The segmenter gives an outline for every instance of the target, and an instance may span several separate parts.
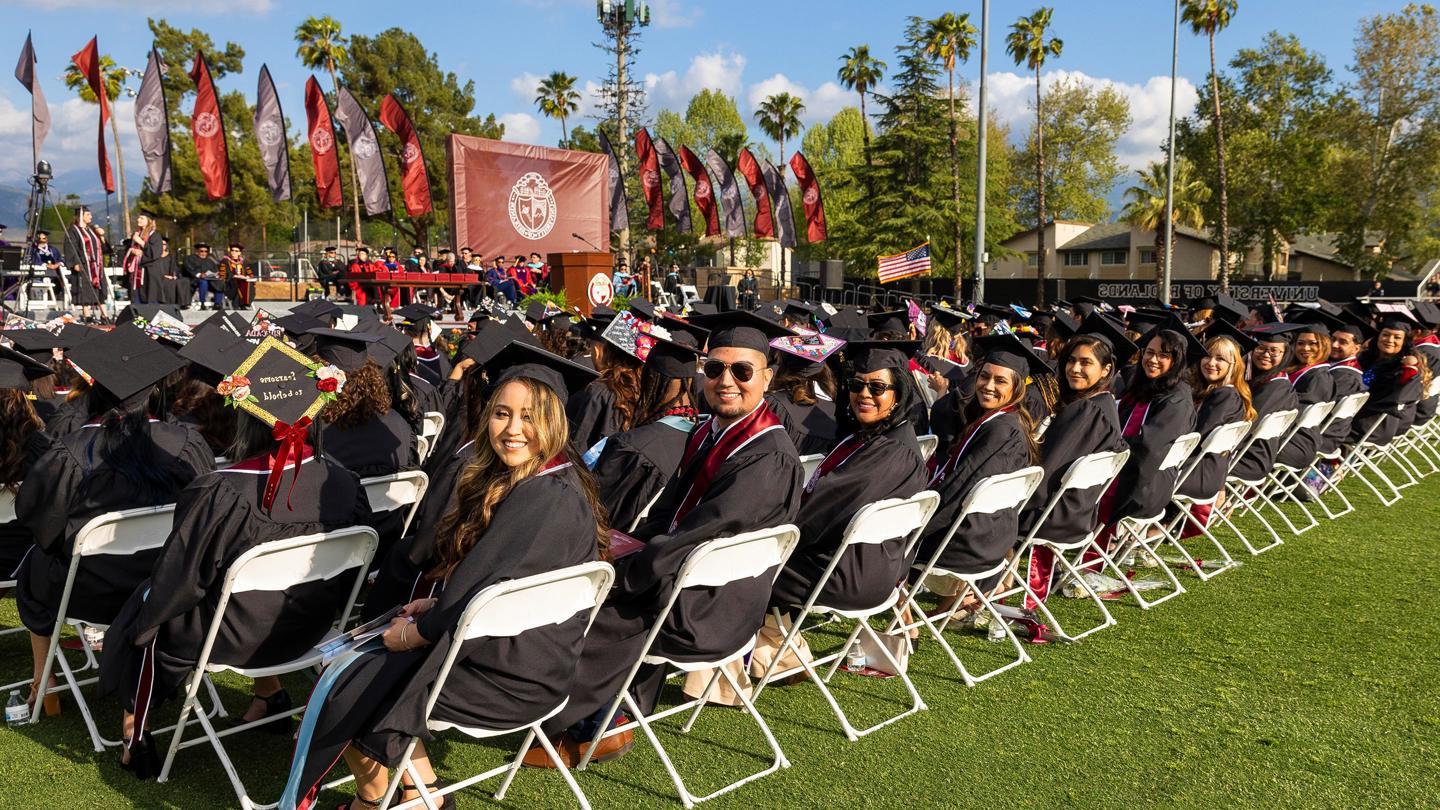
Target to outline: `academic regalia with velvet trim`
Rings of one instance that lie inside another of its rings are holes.
[[[1127,396],[1119,401],[1119,416],[1123,435],[1128,424],[1141,418],[1140,410],[1145,408],[1138,434],[1124,436],[1131,453],[1116,480],[1114,506],[1109,518],[1111,522],[1123,517],[1149,518],[1161,514],[1170,501],[1181,466],[1162,473],[1158,471],[1176,438],[1194,430],[1197,418],[1191,387],[1182,381],[1169,390],[1146,402]]]
[[[1072,463],[1080,457],[1099,452],[1119,451],[1127,446],[1122,436],[1116,399],[1107,392],[1074,401],[1059,408],[1043,436],[1040,465],[1046,473],[1021,516],[1020,534],[1028,534],[1055,493],[1059,491],[1062,478]],[[1086,490],[1071,491],[1065,494],[1036,536],[1061,543],[1078,542],[1094,529],[1100,487]]]
[[[1400,423],[1400,416],[1397,412],[1398,406],[1416,403],[1422,394],[1418,370],[1403,365],[1397,361],[1381,361],[1364,370],[1362,378],[1371,395],[1353,421],[1347,443],[1358,443],[1377,419],[1384,419],[1368,440],[1376,445],[1386,445],[1397,434]]]
[[[1291,377],[1301,412],[1310,404],[1334,401],[1334,382],[1329,372],[1329,363],[1322,363],[1291,373]],[[1322,430],[1318,427],[1300,430],[1279,451],[1277,461],[1303,471],[1314,459],[1319,446]]]
[[[684,453],[686,442],[696,423],[682,417],[666,417],[660,420],[608,437],[593,470],[598,488],[600,501],[606,508],[611,526],[623,531],[629,528],[677,472]]]
[[[411,372],[405,381],[414,396],[417,408],[423,413],[434,412],[445,413],[445,404],[437,387],[428,380],[421,374]],[[449,419],[447,414],[447,424]]]
[[[450,358],[436,348],[416,346],[417,366],[418,373],[433,386],[438,385],[449,376],[453,367]],[[428,353],[424,353],[426,349],[430,349]]]
[[[1299,408],[1299,400],[1288,377],[1282,373],[1257,386],[1252,385],[1252,404],[1256,412],[1257,421],[1272,413]],[[1245,480],[1262,480],[1271,470],[1282,439],[1277,438],[1269,441],[1254,441],[1249,449],[1236,463],[1230,475]]]
[[[1238,391],[1232,385],[1215,388],[1200,404],[1196,416],[1196,431],[1201,435],[1201,445],[1214,429],[1226,424],[1244,420],[1244,403]],[[1229,453],[1222,455],[1207,455],[1200,461],[1180,488],[1179,492],[1187,497],[1200,501],[1208,501],[1214,498],[1222,489],[1230,458]]]

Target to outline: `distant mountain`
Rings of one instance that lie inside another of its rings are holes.
[[[81,203],[89,206],[96,214],[96,220],[102,225],[106,224],[106,195],[97,181],[91,188],[75,189],[81,178],[77,171],[55,177],[51,182],[50,204],[61,205],[68,194],[74,193],[80,197]],[[23,186],[0,185],[0,224],[7,226],[7,239],[15,242],[17,236],[23,241],[30,194],[30,188]],[[117,230],[121,219],[118,194],[109,198],[111,214]],[[129,187],[139,189],[141,181],[133,178]],[[133,211],[137,198],[132,194],[131,205]]]

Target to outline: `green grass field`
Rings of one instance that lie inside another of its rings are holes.
[[[812,685],[768,689],[759,704],[794,766],[713,803],[717,806],[935,806],[1058,807],[1186,806],[1301,807],[1435,807],[1440,799],[1440,612],[1435,595],[1440,542],[1440,479],[1409,488],[1402,503],[1389,510],[1348,484],[1359,511],[1253,559],[1244,553],[1243,566],[1204,584],[1185,578],[1189,593],[1146,612],[1127,602],[1112,605],[1120,624],[1077,644],[1029,648],[1036,661],[971,689],[964,687],[934,644],[921,644],[910,669],[930,709],[854,743],[848,743]],[[0,730],[0,807],[225,807],[237,804],[216,758],[207,746],[183,751],[169,784],[140,783],[116,766],[118,753],[93,754],[74,704],[66,700],[63,714],[19,731]],[[665,738],[696,793],[708,792],[742,768],[757,768],[765,747],[751,725],[733,710],[709,709],[688,739],[670,732]],[[595,807],[680,806],[654,752],[642,741],[630,756],[578,775]],[[283,736],[255,733],[228,739],[254,797],[273,802],[283,781],[291,744]],[[897,684],[838,675],[833,683],[858,724],[879,718],[900,692]],[[483,747],[451,738],[433,747],[443,775],[458,777],[501,762],[515,743]],[[516,807],[571,807],[573,799],[554,773],[524,771],[505,802]],[[28,672],[28,650],[21,635],[0,638],[7,682]],[[959,646],[980,667],[1003,647],[972,635]],[[489,804],[493,781],[460,795],[462,806]],[[118,730],[119,710],[114,703],[97,706],[105,733]],[[238,682],[220,679],[231,708],[245,705]],[[14,601],[5,601],[0,618],[14,626]],[[295,679],[291,693],[305,694],[305,680]],[[1081,607],[1067,601],[1062,619]]]

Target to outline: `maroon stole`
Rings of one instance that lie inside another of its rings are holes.
[[[1413,346],[1432,345],[1440,345],[1440,337],[1433,335],[1427,335],[1413,340]]]
[[[1122,406],[1133,403],[1133,407],[1122,429],[1122,436],[1126,438],[1134,438],[1140,434],[1151,404],[1149,401],[1138,402],[1127,395],[1122,398]]]
[[[1328,367],[1329,363],[1316,363],[1293,371],[1286,375],[1293,386],[1307,373],[1317,368]]]
[[[841,441],[823,460],[806,483],[802,497],[802,501],[810,495],[821,478],[844,464],[852,456],[866,445],[867,441],[856,434],[852,434]]]
[[[748,415],[719,432],[718,440],[703,459],[696,459],[700,449],[716,429],[713,416],[692,433],[687,442],[680,469],[693,472],[690,485],[670,524],[669,531],[674,531],[679,522],[689,513],[705,494],[723,464],[755,438],[772,430],[784,429],[778,418],[763,402]]]
[[[971,426],[961,441],[952,448],[943,465],[939,466],[934,472],[928,486],[933,488],[940,484],[953,469],[973,438],[984,425],[1003,414],[1013,411],[1016,406],[1012,405],[995,410]]]
[[[86,275],[90,278],[92,286],[98,291],[101,287],[102,260],[100,255],[101,251],[98,237],[88,227],[74,226],[81,244],[82,253],[86,263]]]

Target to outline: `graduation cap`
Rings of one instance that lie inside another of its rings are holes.
[[[66,344],[56,335],[45,329],[20,329],[0,332],[0,337],[8,339],[14,344],[15,349],[40,362],[48,362],[52,356],[53,350],[66,348]]]
[[[1412,303],[1414,317],[1425,327],[1433,330],[1440,325],[1440,307],[1436,307],[1434,303],[1426,301],[1417,301]]]
[[[327,323],[313,316],[301,313],[293,313],[276,319],[272,323],[284,329],[287,334],[297,338],[315,329],[327,328]]]
[[[512,333],[497,322],[488,321],[467,341],[460,348],[457,356],[470,359],[483,366],[489,363],[491,359],[510,343],[519,339]],[[528,342],[535,346],[535,340],[532,336]]]
[[[153,386],[187,364],[175,352],[152,340],[133,324],[123,323],[104,336],[81,343],[68,351],[67,358],[91,382],[127,407],[141,402]]]
[[[993,323],[1000,320],[1004,320],[1016,317],[1016,313],[1008,307],[983,303],[975,304],[975,309],[978,316],[986,323]]]
[[[711,330],[708,347],[710,352],[723,348],[746,348],[768,354],[770,339],[792,334],[792,331],[778,324],[761,318],[750,312],[737,310],[706,316],[695,316],[691,320]]]
[[[579,390],[598,377],[597,372],[537,347],[513,340],[492,357],[486,366],[498,386],[513,379],[530,379],[551,389],[559,398],[562,403],[568,399],[571,390]]]
[[[785,304],[782,314],[783,316],[804,321],[808,323],[815,317],[817,308],[816,306],[807,302],[793,299],[788,299]]]
[[[334,365],[347,373],[352,373],[360,369],[371,356],[369,347],[382,341],[381,335],[322,327],[309,331],[315,339],[315,352],[326,363]]]
[[[974,319],[974,315],[966,311],[952,308],[943,304],[933,305],[930,310],[930,315],[939,325],[952,332],[964,327],[967,322]]]
[[[786,335],[771,340],[769,346],[788,356],[795,357],[808,364],[813,364],[817,373],[819,369],[829,357],[846,345],[846,341],[828,334],[815,333],[803,335]]]
[[[845,356],[855,374],[869,373],[883,369],[893,369],[907,373],[909,361],[921,348],[921,342],[907,340],[901,341],[859,340],[850,342],[845,345]]]
[[[302,303],[291,310],[292,314],[305,315],[324,322],[324,326],[345,313],[341,307],[334,303],[323,299],[315,299]],[[329,251],[335,248],[328,248]]]
[[[870,332],[866,318],[854,309],[842,309],[832,316],[827,333],[848,341],[853,345],[856,341],[867,341],[870,337]]]
[[[1332,328],[1332,332],[1345,332],[1353,336],[1360,342],[1372,339],[1378,335],[1378,331],[1365,319],[1348,310],[1344,310],[1339,317],[1342,322],[1341,326]]]
[[[908,333],[908,310],[902,309],[891,311],[873,313],[865,315],[867,323],[872,334],[878,332],[887,332]]]
[[[639,317],[651,321],[657,320],[663,315],[663,311],[659,310],[652,302],[642,298],[636,298],[629,301],[629,308],[630,312]]]
[[[1032,348],[1013,333],[997,333],[976,339],[976,355],[981,358],[980,362],[998,365],[1014,371],[1021,379],[1040,373],[1051,373],[1052,369],[1048,362],[1037,354]]]
[[[689,304],[688,313],[691,317],[697,316],[718,314],[718,308],[714,304],[701,301],[693,301]]]
[[[659,321],[660,325],[672,333],[672,340],[682,345],[691,346],[697,349],[704,347],[711,333],[709,330],[677,316],[668,314]]]
[[[184,321],[178,306],[169,304],[141,303],[128,304],[117,316],[117,323],[128,323],[133,321],[138,317],[149,321],[154,320],[158,312],[164,312],[175,318]]]
[[[1198,340],[1185,323],[1172,311],[1166,311],[1165,317],[1157,319],[1149,329],[1143,335],[1140,343],[1142,347],[1146,344],[1161,331],[1167,330],[1176,333],[1181,337],[1184,344],[1188,361],[1192,363],[1206,357],[1208,353],[1203,343]]]
[[[412,338],[408,335],[395,329],[386,329],[379,333],[381,339],[378,343],[369,345],[368,353],[372,360],[383,368],[387,368],[406,352],[413,344]]]
[[[1300,307],[1287,310],[1287,318],[1293,323],[1305,325],[1306,331],[1321,335],[1329,336],[1332,331],[1345,328],[1345,321],[1338,317],[1318,309]]]
[[[1282,315],[1277,305],[1270,303],[1261,303],[1252,308],[1258,314],[1264,324],[1280,323],[1283,320]]]
[[[702,354],[697,346],[684,344],[651,334],[652,343],[644,360],[645,368],[651,370],[668,379],[686,379],[694,376],[697,360]]]
[[[544,302],[538,301],[532,301],[526,308],[524,314],[525,319],[535,324],[539,324],[546,314],[546,306]]]
[[[190,342],[178,352],[178,356],[190,362],[192,370],[198,370],[201,376],[213,386],[239,366],[256,348],[250,343],[222,329],[212,329],[199,330]]]
[[[1235,341],[1242,355],[1247,355],[1258,345],[1258,341],[1241,330],[1234,324],[1229,321],[1217,318],[1213,320],[1204,333],[1207,342],[1217,337],[1227,337]]]
[[[1249,330],[1250,335],[1261,343],[1291,343],[1297,333],[1308,330],[1306,325],[1297,323],[1270,322],[1256,326]]]
[[[31,389],[31,381],[48,376],[53,373],[49,366],[34,359],[22,352],[6,347],[0,347],[0,389],[6,389],[27,392]]]
[[[105,330],[98,329],[91,327],[73,323],[67,323],[62,326],[58,336],[62,343],[64,348],[68,349],[86,341],[107,334]]]
[[[1138,351],[1138,347],[1126,337],[1121,326],[1099,312],[1093,312],[1081,322],[1077,335],[1089,335],[1099,339],[1111,347],[1117,367],[1125,365]]]
[[[1076,333],[1080,327],[1080,322],[1067,312],[1058,310],[1053,313],[1053,326],[1057,334],[1062,338],[1068,339]]]
[[[399,317],[405,324],[421,324],[437,317],[444,311],[423,304],[413,303],[394,310],[392,314]]]

